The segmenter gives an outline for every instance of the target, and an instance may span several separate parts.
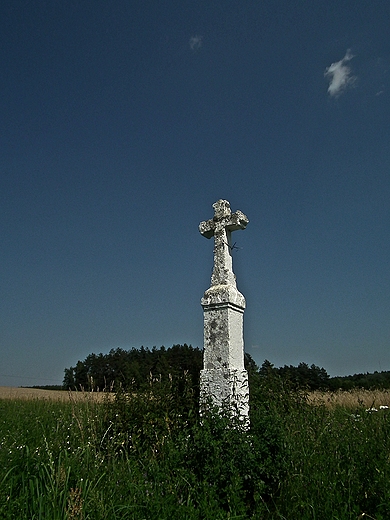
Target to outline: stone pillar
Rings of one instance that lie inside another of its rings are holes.
[[[249,410],[249,395],[248,376],[244,366],[243,316],[245,308],[245,298],[238,290],[236,286],[236,279],[232,267],[232,254],[231,232],[240,229],[244,229],[249,221],[245,215],[238,210],[232,215],[229,202],[224,200],[219,200],[213,206],[215,213],[213,219],[201,223],[199,227],[201,234],[207,238],[214,237],[214,265],[210,288],[205,292],[201,302],[204,312],[204,364],[200,379],[200,391],[201,409],[205,408],[209,402],[220,408],[226,407],[231,411],[247,422]]]

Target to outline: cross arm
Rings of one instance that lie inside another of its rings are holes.
[[[245,214],[244,214],[239,210],[238,209],[235,213],[231,214],[229,221],[226,226],[229,231],[233,231],[241,229],[245,229],[249,221],[249,220]]]
[[[199,230],[202,235],[203,236],[209,239],[214,235],[215,228],[216,224],[214,220],[212,219],[211,219],[206,221],[202,221],[199,225]]]

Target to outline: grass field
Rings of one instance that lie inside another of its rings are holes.
[[[25,389],[0,389],[0,519],[96,520],[111,519],[233,519],[258,518],[265,519],[384,520],[390,518],[390,417],[387,393],[351,392],[331,394],[311,394],[308,399],[302,394],[289,392],[276,384],[253,391],[251,406],[251,431],[245,432],[228,426],[227,418],[212,415],[199,421],[191,392],[183,388],[179,395],[174,388],[156,384],[147,395],[119,395],[111,402],[88,393],[75,396],[46,390],[26,394]]]

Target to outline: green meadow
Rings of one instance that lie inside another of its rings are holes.
[[[224,414],[209,413],[200,419],[198,412],[197,397],[185,376],[163,384],[159,380],[151,381],[148,391],[130,393],[117,392],[115,399],[88,399],[63,401],[0,399],[0,519],[53,520],[154,519],[303,519],[320,520],[367,519],[384,520],[390,518],[390,410],[377,404],[370,412],[360,403],[355,406],[312,404],[304,393],[291,390],[277,376],[251,384],[251,429],[246,431]]]

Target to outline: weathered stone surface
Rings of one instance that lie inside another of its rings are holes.
[[[201,408],[203,411],[210,401],[219,408],[230,410],[234,415],[239,417],[248,426],[249,408],[249,394],[248,375],[246,370],[201,370],[201,387],[200,394]]]
[[[238,291],[236,287],[228,284],[223,285],[219,285],[213,286],[206,290],[203,297],[201,301],[202,306],[217,304],[225,302],[228,302],[240,308],[245,309],[246,304],[244,296]]]
[[[201,406],[205,407],[210,400],[215,405],[219,407],[226,405],[246,420],[249,412],[249,395],[248,378],[244,364],[243,315],[245,308],[245,297],[237,290],[236,281],[232,266],[232,257],[231,232],[240,229],[245,229],[249,219],[240,211],[231,214],[229,201],[219,200],[213,206],[215,212],[213,219],[199,223],[200,233],[207,238],[214,238],[214,265],[211,280],[211,287],[205,292],[201,302],[204,312],[204,367],[201,373]]]

